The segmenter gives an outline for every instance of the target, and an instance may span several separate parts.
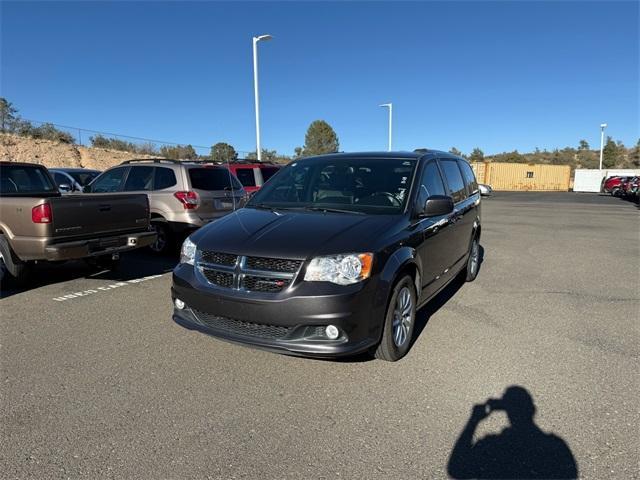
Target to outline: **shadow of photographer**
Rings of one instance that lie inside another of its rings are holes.
[[[556,435],[542,431],[533,421],[536,410],[532,397],[525,388],[518,386],[510,386],[505,391],[501,399],[490,399],[485,403],[474,406],[469,419],[458,439],[449,458],[448,472],[451,477],[458,479],[575,479],[578,475],[578,468],[574,457],[566,442]],[[474,442],[474,434],[480,422],[497,410],[505,411],[511,425],[497,435],[488,435]]]

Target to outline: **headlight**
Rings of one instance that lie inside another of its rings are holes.
[[[326,256],[313,258],[307,268],[304,281],[326,281],[341,285],[347,285],[359,282],[369,277],[371,272],[373,257],[373,253],[364,253],[360,254],[346,254]]]
[[[184,263],[187,264],[194,265],[195,259],[196,248],[196,244],[191,241],[190,238],[186,238],[182,245],[181,250],[180,259],[180,263]]]

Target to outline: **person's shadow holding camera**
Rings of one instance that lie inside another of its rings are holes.
[[[533,421],[536,409],[531,396],[527,390],[518,386],[511,386],[505,390],[502,400],[490,399],[484,404],[474,406],[470,417],[454,447],[448,463],[448,474],[455,479],[577,479],[578,471],[575,459],[567,444],[558,436],[543,432]],[[511,424],[498,435],[488,435],[474,443],[473,438],[476,429],[480,422],[491,414],[493,410],[505,410]]]

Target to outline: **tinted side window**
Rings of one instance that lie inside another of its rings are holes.
[[[454,203],[464,200],[466,196],[465,186],[461,172],[456,160],[452,159],[441,159],[440,163],[443,169],[450,192],[453,199]]]
[[[60,173],[54,171],[53,176],[54,180],[57,186],[64,184],[71,186],[71,181],[64,175]]]
[[[467,162],[463,161],[458,161],[461,169],[463,173],[464,178],[467,185],[469,194],[475,194],[478,190],[478,185],[473,171],[471,167]]]
[[[255,176],[253,168],[237,168],[234,173],[240,182],[244,186],[256,186]]]
[[[262,167],[261,170],[262,175],[264,182],[265,182],[281,169],[274,167]]]
[[[123,181],[123,179],[128,167],[118,167],[106,172],[101,177],[97,178],[95,182],[91,184],[91,192],[99,193],[114,192],[120,191]]]
[[[38,192],[49,193],[57,192],[57,188],[52,184],[43,167],[37,167],[17,165],[3,166],[0,170],[0,193],[4,194],[21,193],[34,193]]]
[[[133,166],[127,178],[124,189],[126,191],[148,191],[152,189],[153,174],[154,168],[150,166]]]
[[[430,161],[425,167],[422,175],[418,197],[418,206],[419,208],[423,207],[428,197],[435,195],[446,195],[446,191],[444,185],[439,169],[435,161]]]
[[[156,167],[155,172],[154,186],[154,190],[159,190],[169,188],[177,184],[177,180],[174,172],[172,169],[163,167]]]

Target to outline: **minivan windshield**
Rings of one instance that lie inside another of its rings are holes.
[[[314,158],[293,162],[283,169],[252,197],[247,206],[255,208],[322,210],[348,213],[387,214],[400,213],[406,204],[417,161],[413,159],[350,157]]]

